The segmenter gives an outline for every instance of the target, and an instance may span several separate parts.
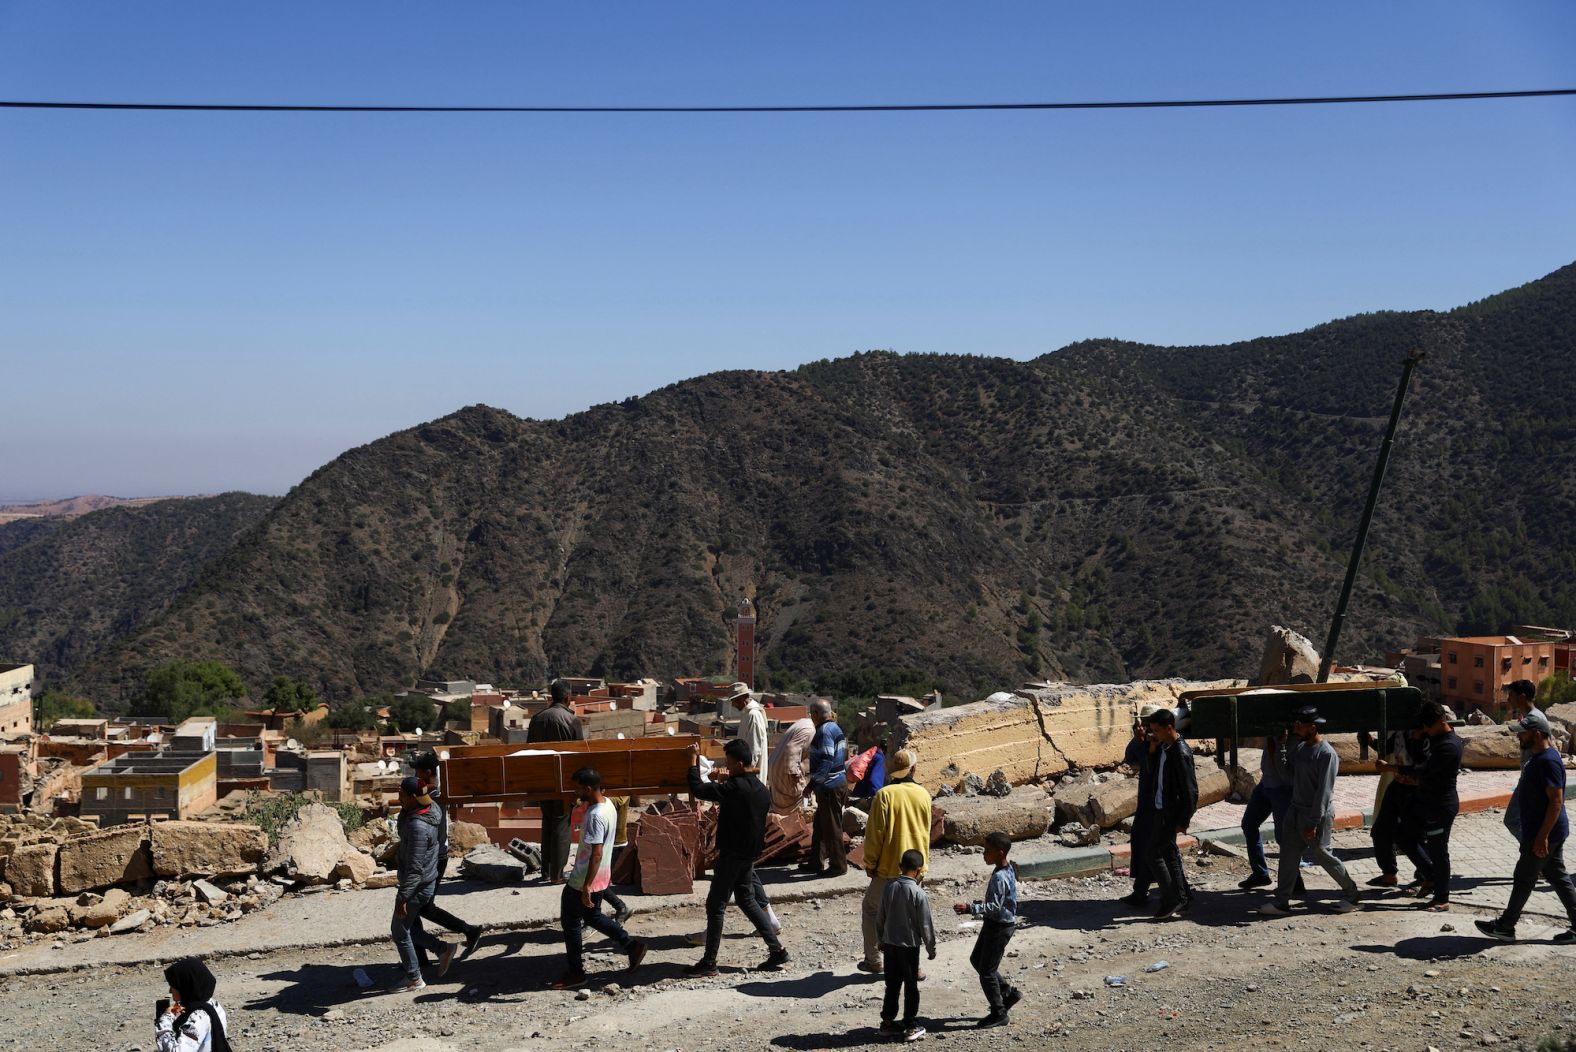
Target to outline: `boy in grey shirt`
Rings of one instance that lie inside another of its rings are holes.
[[[1358,909],[1358,895],[1355,883],[1341,862],[1330,851],[1334,816],[1333,793],[1340,762],[1334,748],[1322,738],[1321,727],[1325,722],[1314,706],[1305,706],[1294,714],[1293,733],[1301,742],[1288,760],[1278,759],[1281,772],[1292,784],[1292,803],[1281,835],[1275,900],[1261,908],[1260,913],[1273,916],[1289,915],[1290,897],[1298,878],[1299,863],[1304,844],[1312,851],[1314,858],[1339,885],[1344,895],[1333,908],[1340,914]]]
[[[926,1030],[917,1024],[919,961],[919,948],[923,944],[931,961],[936,958],[935,936],[927,895],[917,882],[925,863],[924,855],[917,850],[908,850],[900,858],[901,875],[885,887],[878,909],[877,924],[885,957],[886,986],[879,1031],[885,1034],[901,1033],[908,1042],[925,1036]],[[903,994],[904,1018],[900,1026],[895,1020],[900,988]]]
[[[978,974],[989,1005],[989,1014],[978,1022],[979,1029],[1006,1025],[1009,1010],[1022,998],[1022,992],[1004,981],[998,971],[1007,946],[1016,926],[1017,886],[1016,871],[1008,860],[1012,842],[1008,834],[996,830],[985,837],[984,861],[993,867],[984,900],[972,903],[956,903],[953,909],[960,914],[969,913],[982,918],[983,924],[969,961]]]

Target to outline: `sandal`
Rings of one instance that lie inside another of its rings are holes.
[[[1450,903],[1447,899],[1446,901],[1432,901],[1422,908],[1424,912],[1435,913],[1442,913],[1450,911]]]

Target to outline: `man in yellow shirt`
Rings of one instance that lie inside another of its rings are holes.
[[[924,857],[925,865],[920,869],[921,878],[928,865],[931,825],[931,796],[925,788],[912,780],[917,760],[913,750],[901,749],[891,758],[886,785],[876,793],[872,801],[864,840],[865,868],[870,880],[862,905],[863,958],[858,964],[859,970],[878,975],[883,971],[877,916],[886,886],[902,874],[901,859],[906,851],[916,850]]]

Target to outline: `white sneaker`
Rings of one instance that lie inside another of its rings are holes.
[[[1260,907],[1258,911],[1261,915],[1273,916],[1280,917],[1292,915],[1292,911],[1289,905],[1284,906],[1273,901]]]
[[[387,993],[394,994],[419,991],[425,989],[427,984],[420,977],[415,978],[407,978],[397,982],[388,988]]]

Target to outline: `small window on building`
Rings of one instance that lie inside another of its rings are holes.
[[[1539,656],[1538,662],[1540,667],[1547,667],[1549,664],[1549,658],[1546,656]]]
[[[128,800],[128,801],[133,799],[133,788],[128,786],[123,790],[123,799]]]
[[[1474,682],[1474,693],[1481,694],[1484,692],[1484,682],[1480,680]]]
[[[1457,652],[1448,652],[1448,663],[1453,664],[1457,663]]]
[[[1454,691],[1457,687],[1457,678],[1453,676],[1448,678],[1448,688]]]
[[[101,801],[107,800],[108,796],[108,791],[107,787],[98,787],[96,790],[96,800]]]
[[[1480,655],[1474,656],[1474,667],[1480,668],[1484,667],[1484,658]]]
[[[1523,665],[1530,665],[1532,661],[1532,656],[1524,656],[1522,661]]]

